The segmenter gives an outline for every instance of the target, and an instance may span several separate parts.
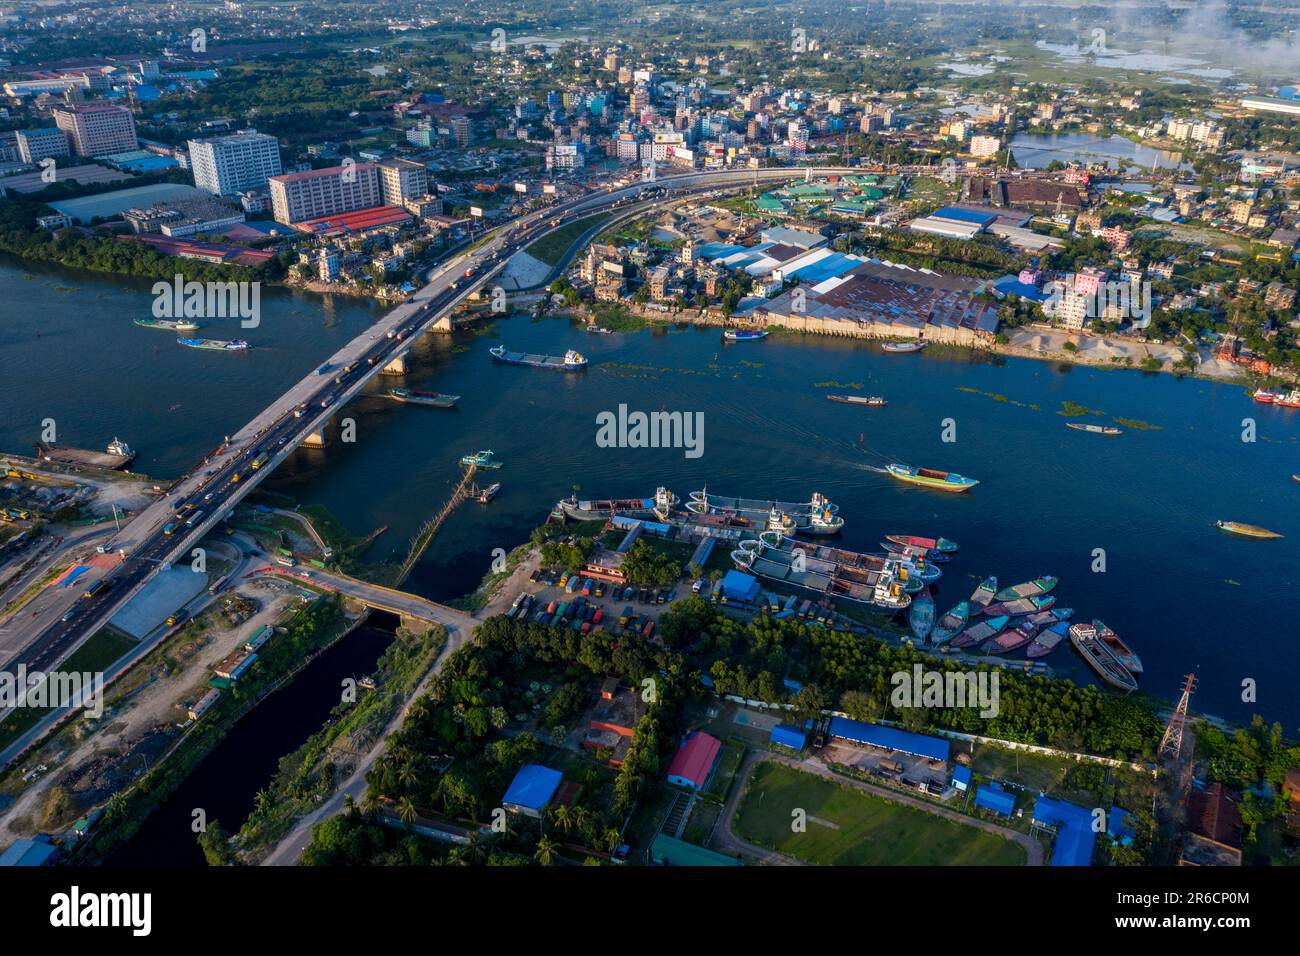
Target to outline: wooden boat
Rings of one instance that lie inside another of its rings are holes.
[[[1134,676],[1115,656],[1112,652],[1097,636],[1096,629],[1090,625],[1074,624],[1068,629],[1071,642],[1102,680],[1118,689],[1129,692],[1137,689],[1137,682]]]
[[[1093,424],[1079,423],[1066,423],[1066,427],[1072,429],[1097,434],[1107,435],[1109,436],[1122,434],[1122,429],[1114,426],[1105,426]]]
[[[1215,525],[1221,530],[1233,535],[1261,540],[1281,539],[1283,535],[1256,525],[1240,522],[1218,520]]]
[[[885,536],[886,540],[900,546],[907,547],[916,547],[944,553],[953,553],[959,550],[958,545],[954,542],[942,537],[936,538],[908,535],[891,534]]]
[[[978,480],[965,477],[955,473],[912,466],[896,463],[891,463],[885,467],[888,474],[904,482],[950,492],[964,492],[978,484]]]
[[[952,640],[951,646],[955,648],[969,648],[985,642],[1001,633],[1008,625],[1010,619],[1006,615],[982,620],[968,627]]]
[[[1026,617],[1017,622],[1011,627],[989,641],[983,646],[982,651],[989,654],[1001,654],[1013,652],[1028,644],[1052,621],[1034,620],[1030,617]]]
[[[1004,614],[1014,617],[1032,614],[1049,609],[1055,602],[1057,598],[1053,595],[1036,595],[1009,601],[995,602],[987,607],[984,612],[990,616],[996,616]]]
[[[877,396],[867,396],[828,394],[827,399],[834,402],[871,407],[883,407],[887,405],[887,401],[883,397]]]
[[[883,342],[881,347],[884,352],[897,354],[918,352],[923,349],[928,343],[919,339],[907,341],[891,341]]]
[[[1053,589],[1059,581],[1056,577],[1048,575],[1035,580],[1003,589],[996,594],[996,600],[1005,602],[1047,593]]]
[[[916,595],[910,607],[908,619],[910,628],[919,641],[924,642],[930,634],[935,622],[935,607],[928,586]]]
[[[969,602],[963,601],[940,618],[933,628],[930,635],[930,644],[941,645],[949,641],[969,623],[971,607]]]
[[[1126,668],[1132,675],[1140,675],[1143,671],[1143,667],[1140,657],[1111,629],[1100,620],[1094,619],[1090,625],[1081,623],[1073,625],[1083,631],[1091,629],[1093,636],[1105,646],[1120,664]]]
[[[972,615],[980,613],[994,600],[997,589],[998,580],[996,576],[990,576],[979,585],[970,598],[971,610]]]
[[[1037,634],[1027,649],[1026,654],[1027,658],[1036,659],[1044,657],[1051,653],[1055,648],[1068,639],[1069,621],[1059,621]]]

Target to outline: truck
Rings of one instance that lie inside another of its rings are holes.
[[[331,363],[325,363],[316,370],[316,374],[322,376],[326,374],[331,367]]]
[[[269,460],[269,456],[265,452],[256,456],[251,463],[250,467],[255,470],[263,466]]]
[[[89,586],[86,591],[82,594],[83,599],[91,599],[103,591],[107,588],[107,579],[103,579]]]
[[[620,626],[626,626],[634,613],[634,608],[630,605],[625,606],[619,617],[618,622]]]
[[[173,534],[178,526],[176,522],[169,522],[162,528],[164,535],[169,535]]]
[[[189,617],[189,613],[181,608],[167,617],[166,622],[168,626],[173,627],[185,623]]]

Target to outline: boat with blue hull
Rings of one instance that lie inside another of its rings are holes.
[[[724,333],[724,338],[729,341],[735,341],[739,342],[748,341],[756,341],[764,338],[768,335],[768,331],[754,330],[728,329]]]

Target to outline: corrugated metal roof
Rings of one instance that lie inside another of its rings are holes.
[[[842,717],[833,717],[830,724],[830,736],[936,760],[947,761],[949,756],[949,742],[945,739],[931,737],[877,724],[869,724]]]

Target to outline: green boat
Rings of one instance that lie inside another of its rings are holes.
[[[489,469],[500,469],[504,463],[494,455],[493,450],[482,450],[478,452],[463,456],[460,461],[462,466]]]

